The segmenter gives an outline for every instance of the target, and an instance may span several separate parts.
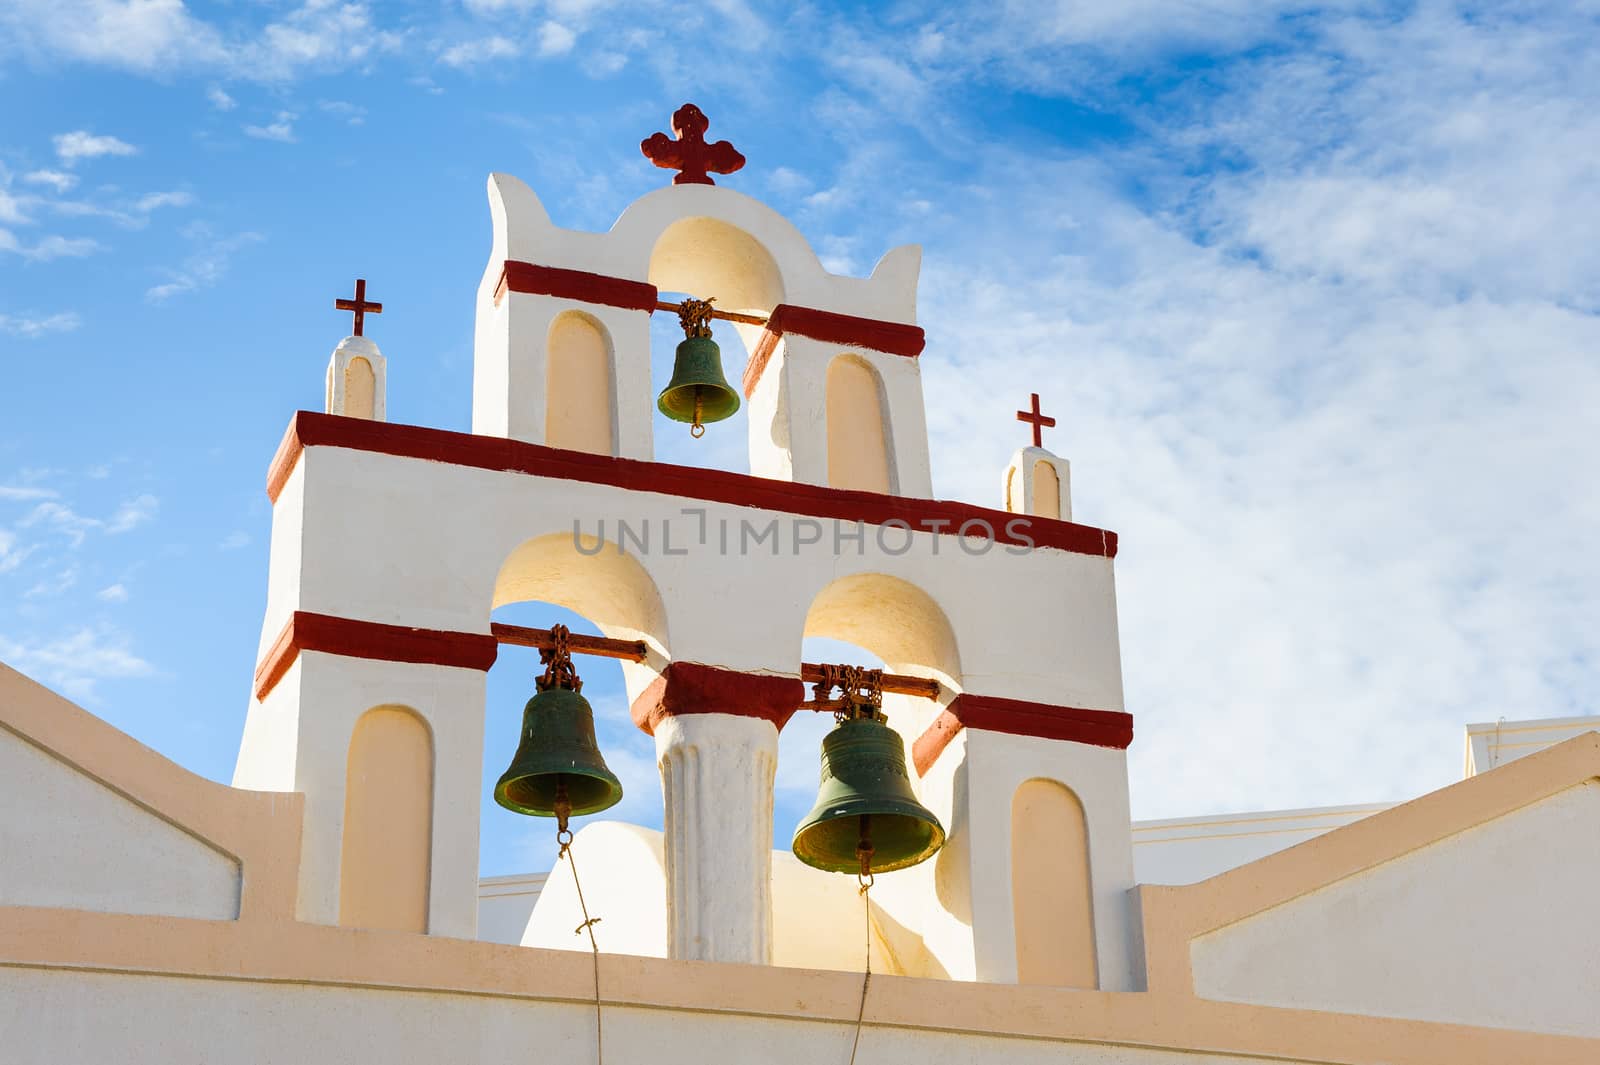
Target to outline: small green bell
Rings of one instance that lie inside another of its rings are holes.
[[[909,782],[901,737],[880,716],[870,713],[845,719],[823,739],[821,765],[821,784],[817,803],[796,829],[791,846],[795,857],[807,865],[833,872],[872,874],[914,866],[934,855],[944,843],[945,833],[936,816],[918,801]]]
[[[680,317],[687,338],[676,346],[673,376],[658,398],[658,409],[670,419],[691,424],[691,434],[697,438],[703,434],[705,424],[730,418],[740,407],[740,397],[723,375],[719,347],[712,338],[709,325],[712,300],[685,300],[680,306]]]
[[[596,740],[592,707],[583,696],[566,647],[567,629],[555,626],[556,649],[540,653],[548,668],[538,682],[538,691],[525,705],[520,743],[510,766],[495,786],[494,797],[498,804],[517,813],[559,818],[564,829],[567,816],[596,813],[617,804],[624,792],[618,779],[606,765]]]

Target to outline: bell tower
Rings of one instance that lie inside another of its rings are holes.
[[[328,413],[297,413],[268,474],[274,532],[260,657],[235,784],[305,794],[297,911],[303,920],[469,937],[475,932],[486,674],[505,642],[621,659],[633,723],[653,738],[665,829],[593,836],[594,862],[652,923],[648,937],[606,949],[748,965],[783,960],[835,870],[880,875],[870,897],[878,938],[905,974],[1127,990],[1136,985],[1125,755],[1133,724],[1123,709],[1113,573],[1116,534],[1073,523],[1066,463],[1043,450],[1036,400],[1034,445],[1013,458],[1004,509],[932,499],[916,305],[920,250],[890,249],[866,278],[831,274],[793,224],[747,195],[713,183],[745,162],[692,105],[640,148],[675,178],[629,205],[603,234],[558,228],[528,185],[499,173],[487,182],[493,240],[477,292],[471,433],[395,424],[382,407],[382,361],[359,327],[335,356]],[[621,789],[593,742],[592,710],[574,687],[556,681],[529,703],[521,733],[487,738],[502,805],[538,815],[600,811]],[[788,853],[774,853],[773,794],[780,732],[798,712],[839,716],[823,752],[828,782]],[[715,434],[737,403],[747,412],[749,474],[655,462],[651,423],[658,410]],[[600,631],[562,635],[491,621],[494,608],[528,600],[572,609]],[[687,332],[671,381],[651,380],[650,320],[674,312]],[[802,661],[808,636],[845,641],[881,659],[883,671]],[[558,886],[542,897],[534,917],[571,929]],[[729,321],[745,351],[716,349],[708,320]],[[355,400],[358,358],[374,369],[371,412]],[[349,310],[377,314],[360,285]]]

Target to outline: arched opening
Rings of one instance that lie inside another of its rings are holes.
[[[826,414],[828,482],[831,487],[885,493],[893,490],[890,468],[890,455],[881,381],[875,369],[858,355],[840,355],[828,365],[826,381]]]
[[[676,220],[662,231],[652,249],[647,276],[663,300],[715,297],[718,310],[767,315],[784,300],[785,286],[775,258],[760,241],[739,227],[711,217],[698,216]],[[741,408],[730,418],[714,424],[702,439],[691,439],[687,426],[655,414],[654,435],[656,457],[663,461],[743,473],[749,472],[749,419],[741,385],[745,364],[764,331],[762,326],[718,321],[712,323],[713,338],[721,349],[723,376],[741,396]],[[672,377],[676,345],[685,338],[675,315],[657,314],[651,321],[652,379],[658,392]]]
[[[421,717],[407,707],[385,706],[368,710],[355,724],[348,750],[340,876],[340,923],[345,926],[426,933],[431,868],[434,753],[431,731]]]
[[[1061,490],[1060,479],[1054,466],[1046,460],[1036,460],[1033,469],[1033,483],[1034,515],[1057,520],[1061,517]]]
[[[547,337],[545,441],[549,446],[606,455],[614,454],[614,427],[615,393],[613,381],[613,348],[607,331],[596,319],[580,312],[566,312],[555,318]]]
[[[604,760],[623,785],[623,800],[611,809],[573,823],[576,831],[589,821],[622,821],[660,830],[662,803],[653,741],[632,723],[631,699],[666,662],[666,615],[654,581],[636,556],[619,552],[614,543],[564,532],[527,540],[508,555],[495,582],[492,619],[516,625],[546,629],[561,623],[580,633],[646,641],[651,657],[648,666],[589,655],[573,656],[583,684],[582,694],[593,709],[597,743]],[[565,864],[557,861],[554,820],[521,815],[502,808],[492,800],[495,783],[510,764],[520,739],[524,706],[535,694],[535,680],[542,671],[537,650],[505,644],[488,676],[480,831],[480,876],[493,878],[545,873],[570,876]],[[509,888],[485,890],[479,906],[480,937],[520,943],[538,890],[519,886],[520,879]],[[598,929],[601,950],[651,954],[623,930],[630,925],[620,919]],[[586,949],[586,942],[567,935],[574,949]],[[610,890],[585,883],[585,890]]]
[[[1074,791],[1055,781],[1034,778],[1020,785],[1012,798],[1011,879],[1018,983],[1090,989],[1098,987],[1087,829],[1082,805]]]
[[[349,360],[344,371],[344,415],[368,419],[374,418],[375,392],[375,374],[370,361],[364,357],[358,356]]]

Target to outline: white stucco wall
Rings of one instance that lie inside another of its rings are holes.
[[[1212,999],[1594,1036],[1600,1035],[1600,920],[1596,919],[1596,891],[1600,881],[1600,781],[1590,780],[1495,821],[1461,833],[1200,938],[1192,946],[1196,993]]]
[[[478,923],[477,939],[511,945],[520,944],[530,916],[549,874],[541,872],[535,873],[482,878],[479,882]]]
[[[1389,808],[1389,804],[1368,804],[1319,808],[1216,815],[1202,817],[1133,822],[1132,831],[1134,867],[1137,883],[1174,885],[1194,883],[1245,864]]]
[[[0,727],[0,781],[4,786],[4,801],[0,801],[0,905],[24,905],[227,920],[238,916],[240,889],[239,865],[231,858],[6,729]]]
[[[592,1004],[388,990],[10,968],[0,970],[0,1022],[8,1065],[33,1065],[109,1061],[124,1065],[209,1065],[224,1061],[246,1061],[254,1065],[334,1065],[380,1061],[388,1065],[498,1065],[511,1061],[592,1062],[596,1019]],[[764,1065],[804,1065],[849,1060],[853,1024],[713,1013],[610,1007],[603,1013],[606,1062],[699,1065],[708,1062],[760,1062]],[[1025,1065],[1247,1065],[1244,1058],[1048,1040],[1023,1040],[868,1025],[862,1036],[858,1060],[879,1065],[963,1065],[992,1062]],[[1284,1060],[1251,1057],[1248,1065]]]

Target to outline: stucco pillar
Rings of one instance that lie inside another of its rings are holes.
[[[632,703],[635,723],[654,736],[663,790],[669,958],[770,965],[772,954],[771,866],[773,799],[778,732],[805,696],[798,678],[733,671],[691,663],[674,662]]]
[[[665,803],[665,843],[669,958],[769,965],[772,954],[771,870],[773,793],[778,733],[772,722],[758,718],[712,713],[665,718],[654,732]]]

